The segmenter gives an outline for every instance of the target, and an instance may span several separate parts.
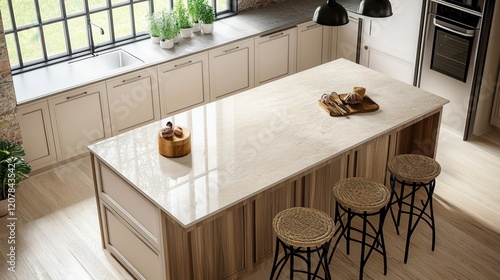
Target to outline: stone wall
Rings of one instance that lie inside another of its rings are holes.
[[[17,116],[16,98],[15,96],[7,49],[2,20],[0,12],[0,140],[5,141],[10,141],[18,143],[21,143],[21,134]]]
[[[238,11],[241,12],[247,9],[256,8],[264,6],[269,4],[279,2],[283,2],[287,0],[238,0]]]

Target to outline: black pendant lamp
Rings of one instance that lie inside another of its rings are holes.
[[[336,0],[328,0],[327,3],[320,6],[315,10],[313,17],[313,21],[321,25],[332,26],[338,26],[347,24],[349,21],[347,12],[344,7],[336,2]]]
[[[359,5],[358,9],[358,13],[367,16],[371,17],[378,18],[388,17],[392,15],[392,8],[391,3],[387,0],[362,0]]]

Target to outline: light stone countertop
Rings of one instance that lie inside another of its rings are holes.
[[[342,58],[191,110],[136,129],[89,146],[91,152],[162,209],[186,228],[224,210],[312,167],[327,161],[387,132],[411,122],[444,106],[448,100],[396,80]],[[331,117],[316,103],[322,94],[336,91],[340,93],[349,92],[353,86],[365,86],[368,94],[381,108],[376,112],[352,115],[348,117]],[[192,153],[180,158],[165,158],[158,153],[157,133],[169,120],[192,130]]]

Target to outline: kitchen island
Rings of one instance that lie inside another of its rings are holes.
[[[442,109],[447,100],[346,60],[340,59],[193,109],[125,133],[90,146],[103,247],[107,249],[137,278],[156,279],[223,279],[244,276],[255,269],[271,256],[274,249],[273,243],[272,218],[281,210],[294,206],[314,207],[333,215],[333,210],[330,192],[334,183],[346,177],[363,176],[388,184],[387,161],[399,153],[416,153],[435,157]],[[333,118],[317,104],[322,94],[334,91],[341,93],[350,92],[352,86],[364,86],[368,96],[380,105],[380,109],[374,112]],[[157,133],[168,121],[189,128],[191,132],[191,153],[181,158],[165,158],[158,153]]]

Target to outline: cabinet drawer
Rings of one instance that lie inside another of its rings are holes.
[[[103,209],[104,214],[103,218],[106,232],[106,246],[138,279],[161,279],[161,256],[153,249],[136,235],[131,229],[126,226],[126,222],[119,216],[104,205]]]
[[[144,237],[146,238],[159,248],[160,232],[160,210],[136,190],[125,181],[103,164],[99,164],[99,170],[101,174],[101,183],[100,188],[101,194],[101,198],[115,208],[120,212],[124,213],[125,218],[130,219],[130,223],[139,231],[144,233]]]

